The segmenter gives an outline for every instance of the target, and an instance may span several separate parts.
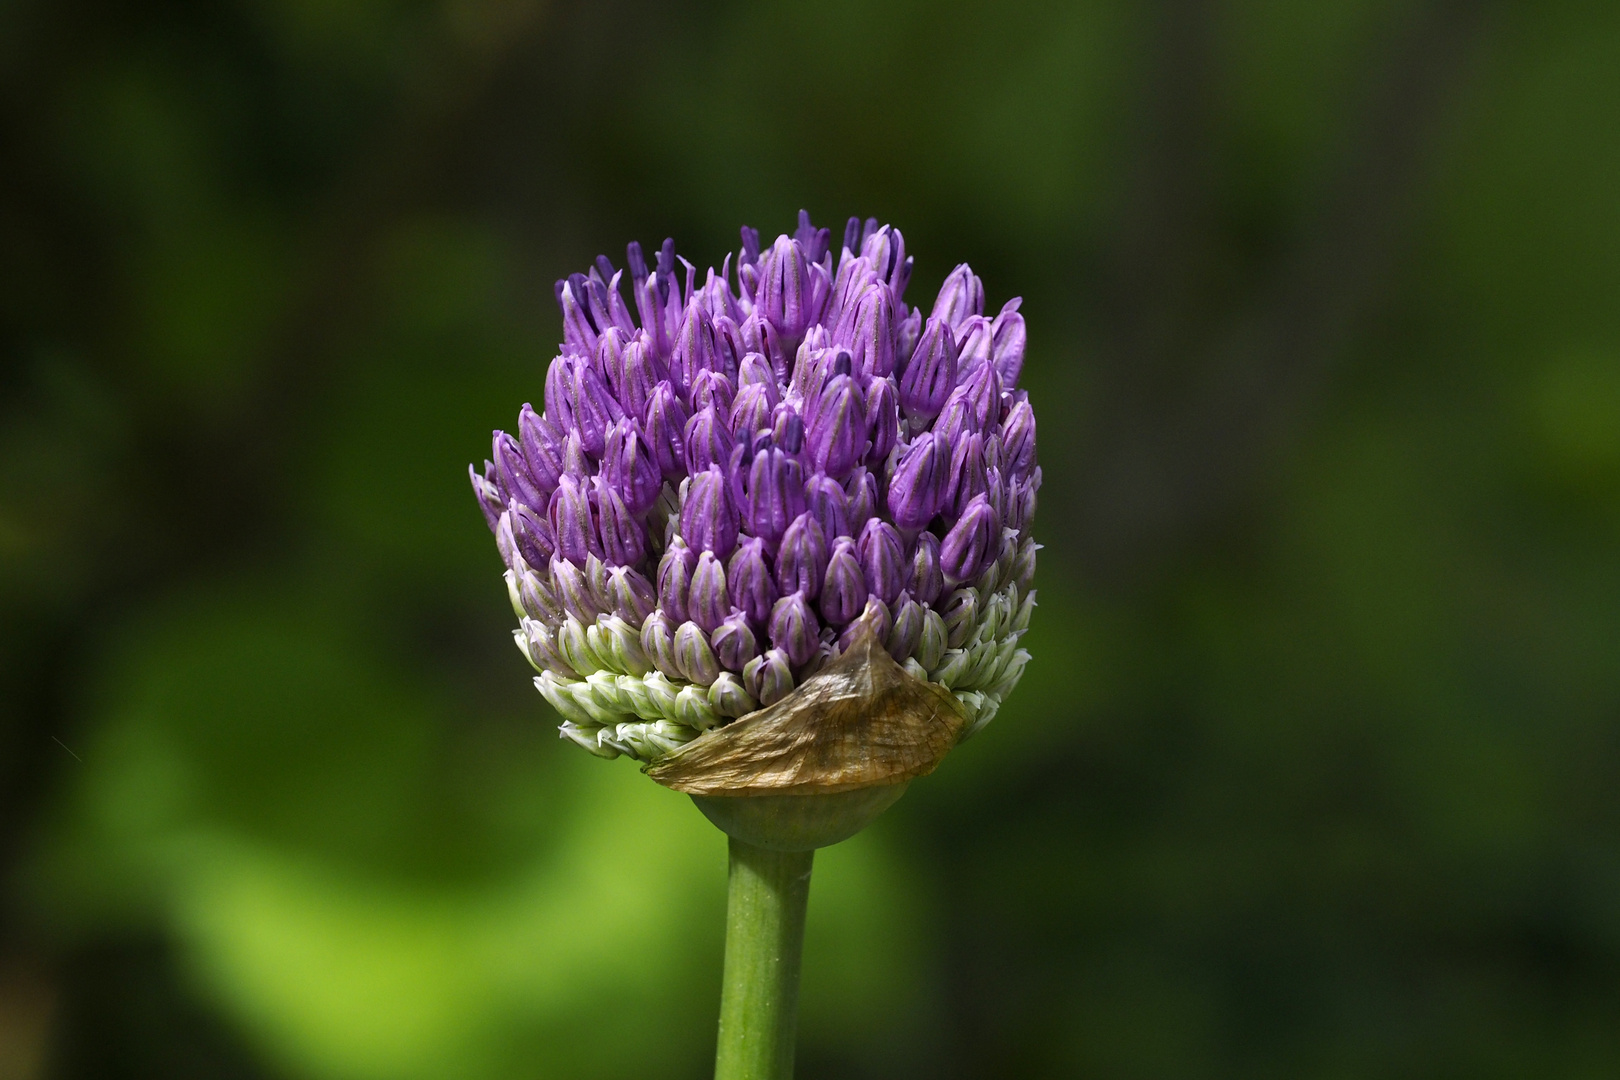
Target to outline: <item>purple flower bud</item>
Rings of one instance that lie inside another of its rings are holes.
[[[712,684],[719,673],[719,665],[705,632],[692,621],[681,623],[674,634],[674,652],[675,664],[683,676],[690,682],[705,686]]]
[[[692,406],[695,413],[712,405],[723,417],[729,415],[732,409],[734,394],[730,380],[724,373],[717,371],[700,371],[694,380],[692,391]]]
[[[957,266],[944,282],[931,312],[931,318],[940,318],[954,329],[970,316],[983,315],[984,297],[982,283],[966,263]]]
[[[788,380],[788,354],[774,325],[766,318],[758,307],[739,327],[739,335],[746,351],[761,355],[771,367],[776,381],[781,384]]]
[[[864,467],[858,467],[850,476],[844,485],[848,498],[850,535],[857,535],[869,519],[876,515],[879,503],[876,477]]]
[[[981,316],[970,316],[956,330],[958,349],[958,379],[963,380],[980,366],[991,364],[993,336],[991,321]]]
[[[697,564],[692,576],[687,609],[689,618],[703,628],[706,633],[712,633],[732,610],[723,562],[712,552],[706,550],[700,553]]]
[[[914,652],[921,638],[925,615],[922,605],[902,591],[894,607],[892,627],[886,643],[887,650],[897,662],[902,662]]]
[[[724,475],[718,466],[710,466],[707,470],[693,474],[681,513],[680,534],[694,550],[708,550],[723,558],[731,553],[736,544],[738,531],[737,509],[731,504]]]
[[[794,684],[790,659],[783,650],[773,648],[745,664],[742,675],[745,690],[763,706],[774,704],[792,691]]]
[[[784,533],[776,558],[776,586],[781,595],[797,592],[812,600],[818,596],[827,569],[828,551],[826,535],[816,517],[807,511],[795,519]]]
[[[556,549],[555,534],[549,522],[526,505],[513,500],[510,509],[511,529],[517,549],[529,566],[542,569],[548,565]]]
[[[993,328],[993,360],[1004,387],[1011,387],[1017,384],[1023,366],[1026,343],[1026,331],[1024,317],[1017,312],[1022,299],[1015,297],[1006,303],[994,321]]]
[[[642,574],[627,566],[618,566],[610,569],[609,588],[609,599],[615,613],[632,625],[641,625],[657,607],[657,597],[651,584]]]
[[[881,467],[899,440],[899,408],[894,384],[886,378],[876,378],[868,386],[865,408],[868,427],[867,436],[869,447],[866,459],[867,464],[873,468]]]
[[[769,403],[769,408],[774,409],[778,402],[778,383],[775,373],[767,359],[757,352],[748,352],[740,362],[738,378],[739,393],[750,386],[759,386],[765,393]]]
[[[892,519],[903,528],[912,530],[925,528],[946,504],[950,481],[950,448],[945,440],[931,432],[922,432],[901,454],[890,482],[887,502]]]
[[[803,250],[785,235],[779,237],[770,251],[762,256],[759,265],[760,281],[755,299],[756,307],[785,340],[798,341],[810,321],[805,317],[809,303],[809,269]]]
[[[714,406],[710,405],[694,415],[687,423],[684,433],[687,471],[695,477],[710,467],[725,467],[729,462],[734,446],[732,434],[724,418]]]
[[[550,566],[551,576],[558,596],[566,612],[585,625],[593,623],[601,609],[581,567],[560,558],[553,558]]]
[[[510,569],[516,569],[516,561],[522,557],[517,548],[512,519],[514,509],[508,509],[496,520],[495,535],[497,548],[504,564]],[[514,508],[520,504],[511,499],[510,507]]]
[[[819,645],[819,624],[804,594],[798,591],[779,598],[773,608],[769,623],[769,635],[772,645],[783,652],[792,666],[802,665],[814,655]]]
[[[698,557],[678,535],[672,541],[660,560],[657,572],[658,605],[671,619],[683,623],[688,617],[687,601],[693,572],[696,566]]]
[[[756,624],[763,626],[779,594],[766,557],[765,541],[756,538],[743,541],[732,556],[727,568],[731,602]]]
[[[601,547],[587,490],[581,482],[564,474],[550,500],[549,516],[556,539],[557,552],[563,559],[582,566],[588,554],[601,554]]]
[[[835,479],[844,479],[864,455],[866,448],[866,424],[861,393],[849,375],[836,375],[829,379],[816,400],[807,428],[807,441],[811,459],[816,467]]]
[[[959,439],[953,448],[949,474],[949,485],[944,508],[947,520],[953,522],[964,513],[969,502],[976,496],[987,492],[987,477],[982,436],[975,433]]]
[[[732,430],[738,433],[753,433],[771,426],[773,405],[771,399],[773,395],[765,386],[757,384],[743,385],[737,394],[730,413],[730,425]]]
[[[1001,524],[984,494],[974,497],[941,544],[941,567],[949,581],[970,581],[984,571],[999,556]]]
[[[543,506],[546,502],[548,493],[543,492],[529,471],[518,443],[512,436],[504,432],[495,431],[492,443],[492,452],[497,488],[502,489],[520,501],[532,506]]]
[[[994,431],[1001,420],[1002,390],[1001,379],[993,364],[986,363],[974,370],[964,381],[960,387],[973,409],[974,430],[981,432]]]
[[[669,366],[670,378],[683,399],[690,401],[691,390],[700,371],[713,370],[719,367],[713,322],[708,312],[695,306],[687,310],[673,345],[673,354]]]
[[[479,473],[471,463],[468,468],[469,478],[482,511],[492,532],[496,530],[504,504],[494,477],[494,464],[486,459],[483,474]]]
[[[614,487],[599,476],[594,479],[599,529],[602,541],[603,557],[608,565],[635,566],[641,563],[647,552],[647,538],[644,525],[628,508]]]
[[[892,603],[901,591],[904,580],[904,546],[896,527],[873,517],[865,524],[858,541],[860,563],[869,591],[885,603]]]
[[[599,338],[594,354],[594,365],[613,395],[619,398],[619,390],[623,377],[623,355],[631,335],[616,326],[609,326]]]
[[[686,474],[685,438],[684,433],[688,420],[684,407],[671,384],[666,380],[656,386],[647,406],[646,438],[657,466],[664,480],[677,481]]]
[[[870,633],[880,646],[885,646],[892,629],[892,620],[888,606],[875,596],[869,596],[865,605],[859,616],[842,631],[839,637],[840,652],[849,649],[863,634]]]
[[[636,424],[626,417],[617,422],[608,432],[601,467],[600,475],[618,494],[632,515],[644,515],[658,498],[662,485],[662,479],[651,449],[640,434]]]
[[[953,389],[931,430],[954,446],[961,438],[978,430],[976,412],[968,387],[964,384]]]
[[[798,227],[793,237],[805,252],[807,260],[812,263],[821,263],[827,254],[830,242],[830,230],[825,228],[818,229],[813,226],[808,210],[800,209],[799,214]]]
[[[782,403],[774,410],[771,424],[773,443],[788,454],[799,455],[803,447],[804,433],[804,423],[791,404]]]
[[[557,281],[556,296],[563,315],[564,336],[565,344],[586,355],[593,352],[597,344],[597,334],[584,305],[588,301],[581,286],[586,282],[584,276],[575,274],[573,279]]]
[[[565,431],[573,425],[571,400],[574,368],[577,358],[571,355],[565,354],[556,357],[549,363],[544,386],[544,409],[546,418],[560,431]]]
[[[922,312],[914,308],[896,327],[896,343],[895,350],[897,375],[903,372],[904,366],[915,353],[922,329]]]
[[[641,629],[641,644],[643,652],[663,674],[672,679],[685,678],[675,660],[674,649],[675,625],[667,615],[660,611],[655,611],[644,620]]]
[[[646,336],[638,332],[624,348],[618,380],[611,386],[627,415],[640,419],[645,418],[654,389],[659,383],[667,378],[667,371],[657,358]]]
[[[622,408],[607,387],[593,365],[586,363],[579,363],[574,366],[572,391],[569,402],[573,413],[571,431],[577,432],[586,451],[593,457],[600,457],[604,449],[606,433],[613,423],[624,416]]]
[[[522,609],[533,618],[549,626],[555,626],[565,618],[566,612],[551,587],[544,583],[540,575],[544,571],[526,570],[519,579],[519,592]]]
[[[524,460],[537,489],[547,497],[554,491],[563,469],[561,447],[563,433],[555,424],[536,413],[526,402],[519,415],[519,440]]]
[[[743,474],[741,514],[751,533],[773,545],[782,537],[791,522],[805,511],[803,470],[799,460],[771,446],[757,453]]]
[[[822,585],[819,606],[824,620],[830,625],[836,627],[842,626],[857,616],[864,607],[868,593],[854,541],[848,538],[840,538],[834,542]]]
[[[1033,411],[1026,396],[1020,396],[1015,401],[1001,427],[1002,457],[1005,472],[1012,478],[1022,479],[1028,476],[1036,463],[1036,427]]]
[[[578,483],[587,480],[595,471],[590,457],[586,452],[579,432],[571,429],[565,436],[562,446],[563,475],[574,478]]]
[[[944,590],[944,578],[940,560],[941,545],[938,538],[932,533],[924,532],[917,537],[905,579],[905,589],[918,603],[933,604]]]
[[[758,655],[759,651],[756,637],[746,617],[740,612],[735,612],[727,617],[710,637],[717,660],[722,667],[733,672],[741,673],[747,663]]]
[[[1027,480],[1013,480],[1006,502],[1007,524],[1019,531],[1025,530],[1034,517],[1036,502],[1036,492],[1039,488],[1041,480],[1041,469],[1037,465]]]
[[[899,384],[899,399],[909,419],[926,421],[938,415],[956,384],[958,357],[951,329],[942,319],[928,320],[905,368]]]
[[[806,484],[806,505],[809,512],[819,522],[824,536],[831,538],[852,535],[848,497],[842,486],[826,475],[817,472]]]

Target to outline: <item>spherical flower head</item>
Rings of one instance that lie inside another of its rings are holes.
[[[892,658],[898,678],[950,695],[969,735],[990,721],[1029,659],[1019,645],[1034,606],[1035,544],[1029,531],[1040,481],[1033,408],[1018,384],[1025,355],[1025,325],[1016,297],[987,317],[983,284],[966,264],[953,269],[929,311],[904,302],[913,262],[897,229],[851,218],[840,247],[801,212],[798,230],[767,243],[746,227],[738,256],[702,277],[666,241],[650,260],[633,242],[623,271],[601,256],[589,270],[556,283],[564,345],[536,380],[541,409],[523,405],[513,433],[494,432],[490,460],[469,472],[474,492],[504,563],[520,649],[538,671],[537,687],[562,716],[561,735],[602,756],[660,762],[703,733],[784,701],[811,680],[863,655]]]

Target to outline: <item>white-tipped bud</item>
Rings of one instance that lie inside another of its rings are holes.
[[[709,700],[705,690],[696,686],[688,686],[681,689],[676,698],[674,709],[678,721],[700,732],[707,730],[718,723],[719,718]]]
[[[931,672],[942,664],[944,655],[948,647],[948,631],[942,616],[935,610],[929,609],[924,612],[923,628],[914,655],[918,663],[926,670]]]
[[[931,680],[954,690],[967,674],[972,664],[972,658],[965,650],[953,648],[945,653],[942,663],[931,672]]]
[[[590,647],[585,629],[579,622],[571,616],[564,619],[556,632],[557,649],[572,669],[583,677],[605,666]]]
[[[746,715],[758,708],[758,703],[749,695],[736,675],[728,671],[722,671],[710,687],[708,693],[708,699],[717,714],[724,717],[735,718]]]

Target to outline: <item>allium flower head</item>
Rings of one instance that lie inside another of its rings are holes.
[[[746,226],[737,260],[699,278],[667,239],[650,263],[637,243],[628,245],[626,271],[601,256],[589,271],[556,283],[564,341],[544,376],[541,409],[523,405],[513,434],[495,431],[490,459],[470,478],[504,562],[520,648],[538,671],[538,689],[564,718],[561,734],[597,754],[655,761],[709,729],[777,702],[868,634],[911,675],[951,690],[974,732],[990,720],[1021,675],[1029,655],[1018,646],[1034,606],[1035,543],[1028,532],[1040,483],[1033,411],[1018,383],[1026,335],[1017,298],[986,317],[983,285],[965,264],[952,270],[928,314],[903,301],[913,264],[897,229],[851,218],[836,258],[830,233],[801,213],[798,231],[766,245]]]

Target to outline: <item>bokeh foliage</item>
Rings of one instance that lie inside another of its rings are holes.
[[[916,303],[962,258],[984,274],[992,303],[1023,294],[1044,469],[1040,598],[1028,677],[996,722],[859,839],[821,854],[812,896],[800,1069],[804,1077],[1597,1077],[1620,1065],[1620,66],[1620,9],[1598,3],[1162,0],[1147,3],[551,5],[509,0],[17,1],[0,9],[0,321],[0,798],[6,898],[0,930],[0,1071],[67,1077],[699,1077],[713,1049],[723,895],[724,842],[680,797],[561,744],[508,636],[509,611],[463,468],[539,389],[559,328],[550,281],[634,236],[718,262],[741,222],[786,229],[800,205],[832,223],[853,212],[894,220],[917,256]]]

